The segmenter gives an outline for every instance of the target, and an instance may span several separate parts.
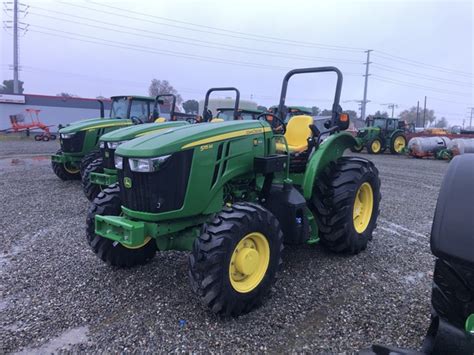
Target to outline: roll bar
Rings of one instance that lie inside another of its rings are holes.
[[[160,113],[158,109],[158,104],[163,104],[165,100],[161,100],[161,103],[160,100],[161,98],[168,97],[172,97],[172,102],[170,110],[170,120],[172,120],[174,116],[175,112],[176,102],[176,95],[172,94],[161,94],[156,96],[153,109],[153,115],[154,119],[159,118],[154,116],[158,115],[158,117]]]
[[[294,75],[299,74],[315,73],[330,72],[335,72],[337,76],[336,89],[332,109],[332,113],[331,126],[336,126],[338,119],[338,114],[340,110],[339,106],[341,93],[342,88],[343,76],[341,72],[338,68],[331,66],[325,67],[319,67],[296,69],[289,71],[285,76],[283,80],[278,111],[277,113],[283,122],[286,116],[285,103],[289,79]]]
[[[102,100],[96,100],[99,102],[100,108],[100,117],[102,118],[106,117],[105,116],[104,104]]]
[[[236,120],[238,116],[238,111],[240,100],[240,93],[238,89],[234,87],[220,87],[216,88],[210,88],[207,92],[205,98],[203,110],[203,119],[204,121],[208,121],[207,114],[208,107],[210,94],[213,92],[220,91],[234,91],[235,93],[234,115],[234,120]]]

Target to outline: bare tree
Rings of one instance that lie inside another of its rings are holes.
[[[181,104],[183,100],[182,98],[176,89],[166,80],[164,80],[152,79],[151,83],[149,87],[149,95],[152,96],[156,96],[162,94],[172,94],[176,95],[176,99],[177,105]]]

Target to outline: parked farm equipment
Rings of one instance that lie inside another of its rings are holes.
[[[404,129],[405,123],[396,118],[374,117],[368,117],[366,120],[366,126],[358,131],[356,136],[357,146],[351,150],[355,152],[359,152],[366,148],[369,154],[379,154],[384,152],[388,147],[392,154],[402,154],[407,144],[407,140]]]
[[[153,111],[155,112],[155,116],[159,116],[159,104],[164,98],[168,97],[172,98],[170,114],[170,122],[160,119],[153,123],[148,123],[137,126],[126,127],[107,133],[100,137],[100,157],[92,161],[84,171],[82,178],[82,184],[83,190],[87,198],[92,201],[104,188],[117,182],[117,172],[114,161],[114,153],[118,146],[135,138],[161,131],[165,129],[167,130],[184,125],[188,123],[197,123],[196,116],[175,112],[176,102],[176,96],[172,94],[165,94],[156,96]],[[212,88],[207,91],[204,106],[203,115],[204,119],[216,122],[225,120],[219,117],[219,112],[216,118],[212,119],[212,113],[207,111],[210,94],[217,91],[234,91],[236,94],[235,107],[232,109],[225,109],[226,115],[231,115],[234,119],[239,117],[241,113],[235,110],[239,108],[240,92],[235,88],[228,87],[224,88]]]
[[[101,117],[78,121],[66,126],[59,131],[61,148],[56,154],[51,157],[52,169],[59,178],[63,180],[80,179],[86,167],[94,160],[100,156],[99,147],[99,139],[101,135],[116,129],[135,124],[150,122],[159,117],[155,117],[152,109],[152,105],[155,99],[150,97],[136,96],[116,96],[111,98],[112,102],[109,118],[104,118],[103,102],[99,101],[100,105]]]
[[[407,150],[409,155],[416,158],[434,157],[434,158],[442,160],[451,160],[454,156],[469,153],[474,153],[474,139],[458,138],[452,139],[442,136],[436,136],[434,137],[417,137],[410,139]]]
[[[283,79],[278,114],[263,113],[258,120],[237,120],[212,124],[187,125],[132,140],[119,146],[115,153],[115,166],[118,171],[118,183],[100,193],[90,207],[87,222],[87,240],[93,250],[103,261],[116,266],[127,267],[144,263],[153,257],[157,250],[190,250],[189,273],[193,289],[202,302],[215,313],[236,316],[251,310],[263,301],[269,292],[281,267],[283,244],[322,243],[333,252],[355,254],[365,249],[372,237],[379,211],[380,181],[374,164],[366,159],[343,156],[344,151],[357,143],[353,136],[344,131],[349,125],[348,115],[340,111],[339,103],[342,85],[342,73],[335,67],[293,69]],[[310,115],[295,115],[285,124],[285,99],[289,79],[297,74],[331,72],[338,75],[331,117],[323,132],[316,128]],[[268,122],[270,116],[272,122],[278,122],[282,132]]]
[[[36,134],[34,138],[37,141],[47,141],[56,139],[56,135],[52,134],[49,129],[52,125],[47,125],[41,122],[39,118],[39,114],[42,110],[29,108],[25,110],[30,122],[25,122],[25,118],[23,114],[10,115],[10,119],[11,127],[2,132],[9,133],[26,132],[27,136],[29,136],[30,132],[39,130],[43,132],[40,134]]]
[[[474,196],[474,154],[468,154],[463,156],[455,157],[450,164],[440,190],[432,227],[430,244],[432,252],[436,258],[434,269],[431,299],[431,322],[420,351],[399,348],[374,344],[371,348],[358,352],[362,355],[376,354],[381,355],[395,354],[404,355],[441,354],[473,355],[474,351],[474,252],[474,233],[473,204]]]

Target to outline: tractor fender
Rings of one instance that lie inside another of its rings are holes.
[[[389,141],[390,142],[396,134],[402,133],[405,137],[404,131],[400,129],[397,129],[395,130],[390,134]]]
[[[474,237],[473,233],[474,227],[473,211],[474,191],[474,154],[467,154],[457,156],[450,162],[448,170],[444,178],[440,191],[434,217],[431,234],[431,249],[433,254],[441,259],[451,261],[463,263],[474,267],[474,256],[472,252],[474,248]]]
[[[306,200],[310,199],[313,193],[313,188],[315,181],[323,170],[327,167],[330,162],[335,161],[342,156],[345,150],[357,145],[357,141],[350,133],[342,132],[330,136],[320,144],[319,148],[314,152],[308,161],[302,184],[303,191],[303,195]]]

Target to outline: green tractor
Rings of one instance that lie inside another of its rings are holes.
[[[404,129],[404,123],[395,118],[375,117],[368,117],[366,121],[366,127],[358,130],[356,138],[358,144],[351,150],[354,152],[361,152],[365,146],[369,154],[379,154],[384,152],[389,147],[391,154],[402,154],[407,144],[407,140]]]
[[[99,141],[100,151],[100,157],[92,161],[84,171],[82,178],[82,184],[83,190],[87,198],[91,201],[106,187],[117,182],[117,173],[114,162],[114,153],[120,144],[142,136],[177,127],[191,123],[197,123],[196,116],[192,115],[175,112],[176,102],[176,96],[172,94],[163,94],[157,96],[155,100],[154,111],[154,117],[159,116],[159,104],[164,103],[163,99],[167,97],[171,98],[171,102],[170,121],[156,120],[160,122],[149,123],[118,129],[101,136]],[[240,95],[239,91],[235,88],[227,88],[212,88],[207,91],[205,103],[204,112],[207,112],[208,105],[210,94],[217,91],[235,91],[236,95],[235,108],[225,109],[226,114],[229,114],[229,110],[233,112],[238,108]]]
[[[279,115],[264,113],[256,120],[237,120],[215,124],[206,123],[180,127],[138,138],[119,146],[115,153],[115,166],[118,171],[118,183],[103,190],[92,203],[88,212],[86,235],[90,248],[106,263],[120,267],[129,267],[147,262],[160,250],[189,250],[189,274],[193,290],[202,303],[218,314],[236,316],[247,312],[260,304],[269,292],[282,265],[283,244],[314,244],[320,242],[333,252],[355,254],[366,248],[376,224],[381,196],[378,171],[372,162],[358,157],[343,157],[344,151],[358,144],[346,130],[349,124],[348,115],[340,111],[339,103],[342,85],[342,73],[335,67],[294,69],[284,77],[279,106]],[[323,132],[317,129],[311,116],[299,115],[284,123],[286,115],[285,100],[289,79],[296,74],[334,72],[337,76],[332,115]],[[281,132],[267,121],[278,121]]]
[[[99,140],[100,136],[105,133],[137,123],[142,123],[149,122],[153,116],[152,110],[155,99],[150,97],[138,96],[116,96],[111,98],[112,102],[109,118],[104,118],[104,107],[103,102],[99,100],[101,107],[101,117],[78,121],[66,126],[59,131],[61,148],[56,154],[51,157],[53,172],[62,180],[71,180],[80,179],[85,169],[92,161],[100,156],[98,148]]]

